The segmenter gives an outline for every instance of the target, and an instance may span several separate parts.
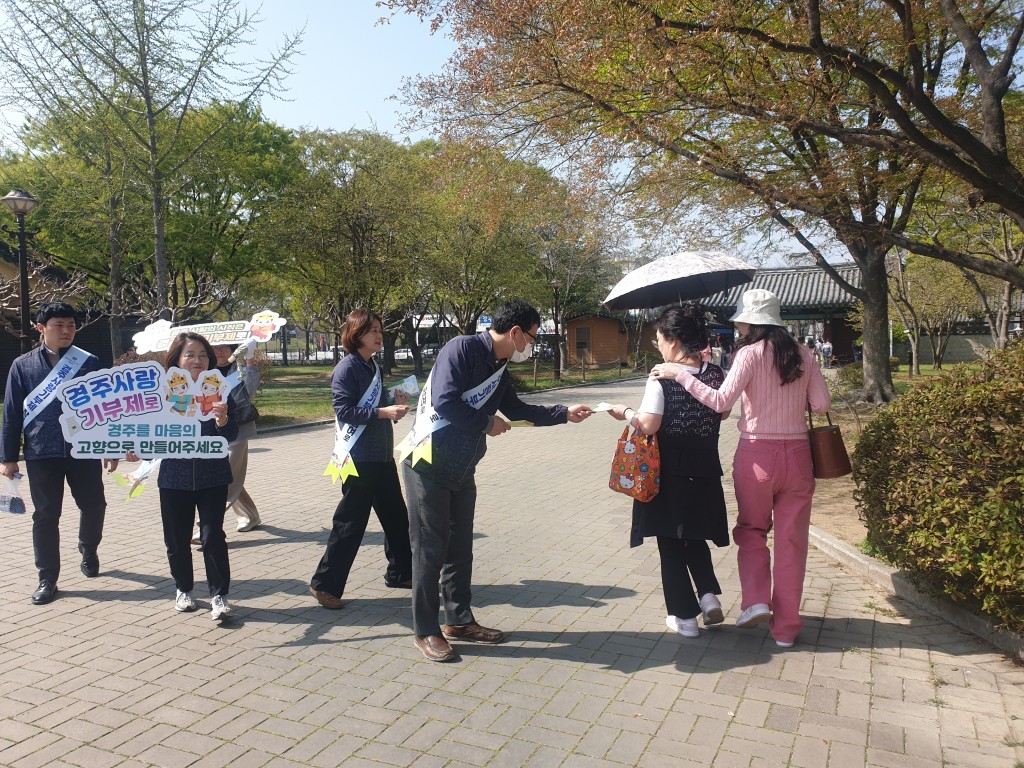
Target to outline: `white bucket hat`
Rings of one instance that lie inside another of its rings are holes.
[[[768,290],[756,288],[745,291],[742,296],[737,312],[730,318],[731,322],[741,322],[753,325],[784,326],[781,316],[781,311],[779,298]]]

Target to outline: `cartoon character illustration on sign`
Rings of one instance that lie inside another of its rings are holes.
[[[195,400],[200,407],[201,417],[208,417],[213,411],[214,406],[218,403],[222,402],[222,397],[220,392],[223,382],[218,372],[215,371],[206,375],[199,380],[201,394],[195,397]]]
[[[264,311],[253,316],[250,325],[250,332],[251,336],[259,341],[264,342],[269,340],[280,326],[280,319],[276,312]]]
[[[189,383],[185,375],[179,372],[174,372],[168,381],[167,393],[167,399],[171,404],[171,410],[178,415],[192,417],[195,412],[195,396],[189,392]]]

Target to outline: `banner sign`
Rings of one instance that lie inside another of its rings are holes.
[[[269,341],[276,332],[286,325],[287,321],[275,312],[267,310],[254,314],[249,321],[227,321],[189,325],[173,326],[169,320],[159,320],[150,324],[142,331],[133,335],[133,343],[138,354],[166,351],[173,340],[179,333],[190,332],[204,336],[212,345],[231,345],[236,347],[251,341],[264,342]]]
[[[128,451],[144,459],[179,458],[218,458],[227,456],[227,440],[221,436],[202,436],[200,422],[215,418],[213,407],[220,402],[226,402],[229,391],[224,377],[216,369],[204,372],[195,383],[188,372],[175,366],[166,371],[157,362],[147,361],[99,370],[66,383],[59,388],[57,394],[62,404],[62,414],[59,419],[65,439],[70,443],[74,458],[123,458]]]

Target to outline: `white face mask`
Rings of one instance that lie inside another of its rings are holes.
[[[520,352],[516,346],[513,338],[513,353],[510,358],[510,362],[515,363],[519,363],[524,362],[530,358],[532,354],[532,343],[527,344],[523,351]]]

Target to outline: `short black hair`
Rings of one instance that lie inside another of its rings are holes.
[[[510,299],[500,305],[494,315],[490,329],[497,333],[505,333],[515,326],[518,326],[527,332],[534,327],[540,325],[540,316],[538,310],[526,302],[520,299]]]
[[[668,309],[655,321],[655,329],[660,332],[665,339],[679,341],[684,351],[688,354],[694,354],[703,350],[708,346],[710,338],[705,312],[702,306],[694,302],[688,302]]]
[[[57,318],[76,318],[77,313],[74,307],[67,303],[58,301],[48,303],[41,306],[37,311],[35,317],[35,322],[45,326],[50,319]]]

